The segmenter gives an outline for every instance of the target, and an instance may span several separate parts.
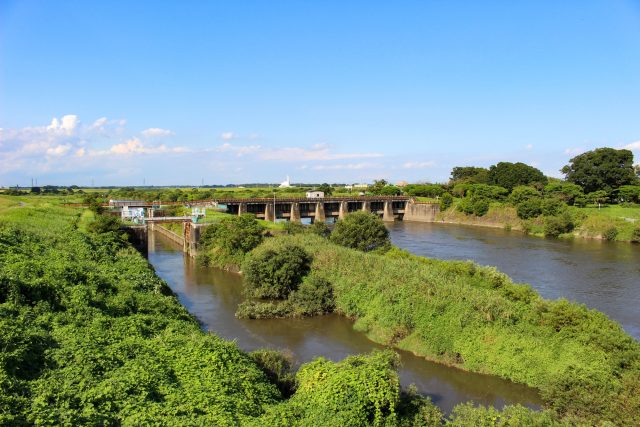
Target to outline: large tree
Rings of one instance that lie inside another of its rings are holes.
[[[489,172],[489,179],[491,184],[503,187],[511,191],[514,187],[522,185],[528,185],[536,183],[545,184],[549,181],[539,169],[520,162],[515,163],[507,162],[501,162],[490,167]]]
[[[633,152],[624,149],[618,150],[611,148],[600,148],[586,152],[575,157],[570,160],[569,164],[564,166],[560,171],[565,174],[567,181],[580,185],[584,190],[585,194],[601,190],[609,192],[623,185],[630,185],[634,183],[636,179],[633,164]]]
[[[480,167],[466,166],[457,166],[452,169],[451,176],[451,180],[455,183],[468,183],[485,184],[489,183],[489,170],[485,168]]]

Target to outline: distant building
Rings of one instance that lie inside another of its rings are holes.
[[[349,185],[346,185],[345,188],[347,190],[360,189],[364,189],[368,188],[368,184],[353,184]]]
[[[312,190],[314,191],[307,191],[306,193],[306,197],[309,198],[324,198],[324,192],[322,191]]]
[[[138,218],[144,218],[145,214],[145,209],[140,207],[136,208],[131,208],[127,206],[123,206],[121,212],[121,218],[124,220],[132,220]]]
[[[287,176],[285,181],[280,184],[279,187],[282,188],[286,188],[291,187],[291,183],[290,178],[291,177]]]

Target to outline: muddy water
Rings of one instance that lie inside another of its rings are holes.
[[[351,321],[338,315],[332,315],[300,319],[241,320],[234,317],[237,306],[242,300],[242,281],[238,275],[211,268],[198,267],[192,259],[186,256],[171,242],[156,233],[151,233],[149,240],[149,259],[159,275],[168,283],[188,310],[200,320],[205,328],[226,339],[236,341],[240,348],[249,351],[261,348],[269,348],[281,350],[289,354],[296,365],[309,361],[319,356],[336,361],[350,355],[369,352],[374,349],[383,347],[372,342],[363,334],[353,330]],[[501,407],[507,404],[519,403],[532,407],[539,407],[540,400],[536,390],[495,377],[470,373],[430,362],[406,352],[399,351],[402,365],[399,371],[402,385],[415,384],[420,392],[431,397],[434,402],[447,413],[458,403],[472,400],[477,403]]]

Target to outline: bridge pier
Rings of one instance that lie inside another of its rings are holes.
[[[393,212],[393,208],[392,203],[393,202],[387,201],[384,202],[383,215],[383,221],[388,222],[392,222],[395,220]]]
[[[314,222],[317,221],[325,222],[326,220],[325,212],[324,207],[324,203],[322,202],[317,202],[316,205],[315,213]]]
[[[300,209],[299,203],[295,202],[294,201],[291,205],[290,218],[290,222],[301,222]]]
[[[344,219],[348,213],[348,202],[344,201],[341,201],[339,207],[339,214],[338,219]]]
[[[363,201],[362,204],[362,211],[369,212],[371,211],[371,206],[369,201]]]
[[[238,206],[238,215],[241,215],[247,213],[247,204],[245,203],[239,203]]]
[[[268,202],[265,206],[265,210],[264,219],[267,221],[274,222],[275,220],[275,214],[274,205]]]

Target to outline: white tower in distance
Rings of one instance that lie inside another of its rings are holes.
[[[290,177],[287,174],[286,180],[279,185],[279,188],[286,188],[291,187]]]

